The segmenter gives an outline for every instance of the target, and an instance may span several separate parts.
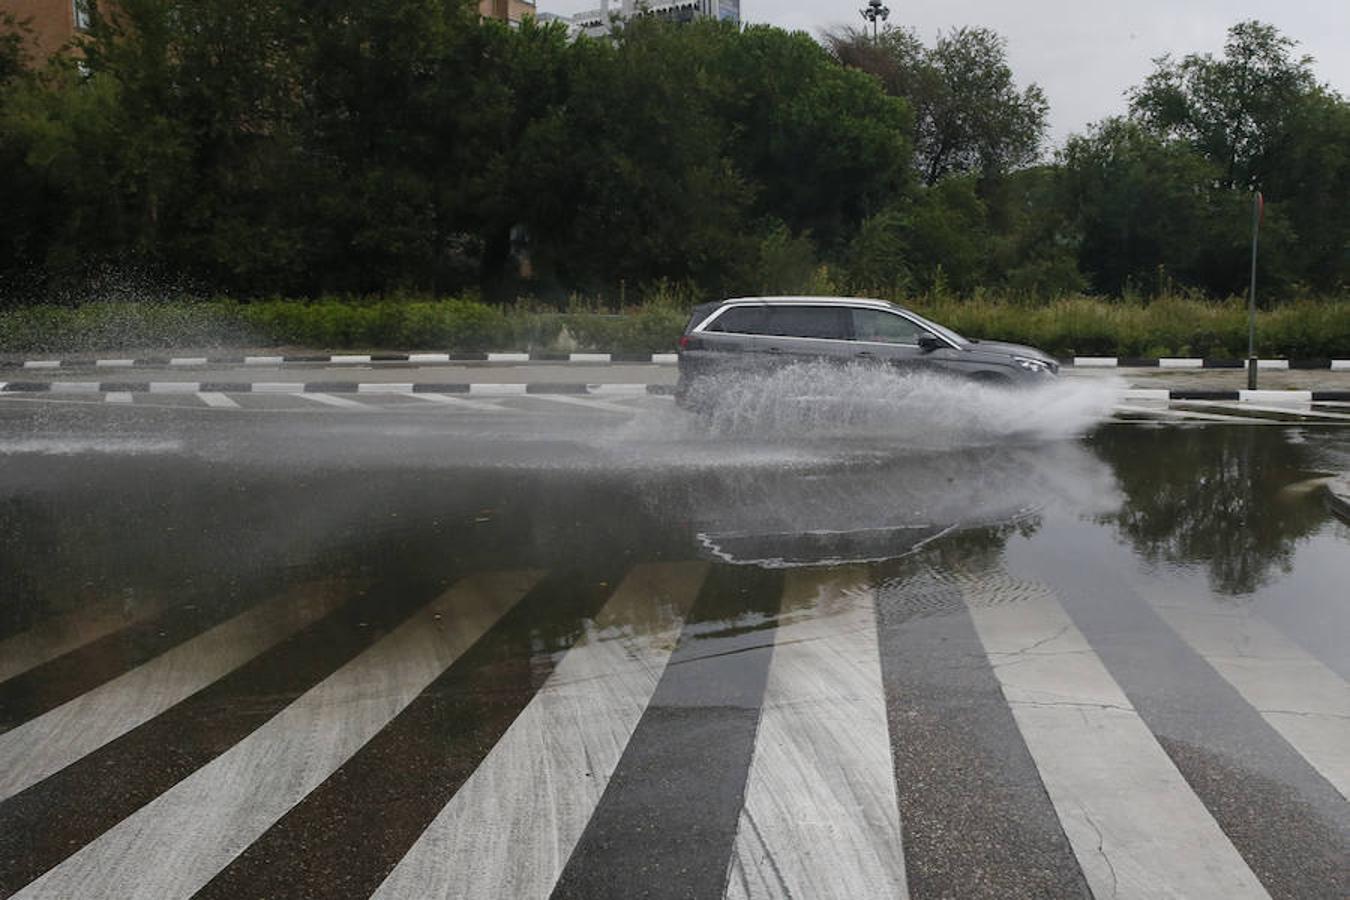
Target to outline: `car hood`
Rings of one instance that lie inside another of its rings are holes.
[[[966,344],[966,349],[973,352],[986,352],[1022,356],[1054,363],[1058,362],[1053,357],[1038,349],[1029,346],[1006,342],[983,340]]]

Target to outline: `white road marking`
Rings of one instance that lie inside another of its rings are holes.
[[[105,402],[115,404],[129,404],[134,403],[132,393],[128,392],[108,392],[105,397]]]
[[[144,898],[187,897],[202,887],[291,808],[322,783],[411,702],[527,592],[542,575],[516,572],[465,579],[283,710],[249,736],[90,843],[15,895],[20,898]]]
[[[1266,891],[1179,772],[1088,643],[1048,589],[1040,585],[974,576],[959,580],[975,625],[1016,721],[1094,896],[1101,897],[1181,897],[1220,900],[1267,897]]]
[[[377,898],[494,897],[547,899],[595,809],[653,693],[679,637],[682,622],[708,569],[704,563],[662,563],[641,565],[626,578],[590,627],[559,663],[553,673],[475,771],[425,831],[376,892]]]
[[[614,383],[608,384],[589,385],[588,390],[594,395],[644,396],[649,393],[646,384],[631,384]]]
[[[1315,419],[1324,419],[1328,421],[1343,420],[1350,420],[1350,416],[1328,411],[1315,410],[1310,402],[1300,404],[1278,405],[1269,406],[1249,403],[1243,403],[1239,409],[1253,412],[1279,414],[1294,414]],[[1235,407],[1216,404],[1215,409],[1226,409],[1231,411]]]
[[[1312,399],[1312,390],[1239,390],[1239,400],[1243,402],[1278,403],[1310,403]]]
[[[194,382],[149,382],[148,388],[149,393],[164,394],[181,394],[198,393],[201,387],[200,383]]]
[[[197,395],[200,400],[208,406],[216,408],[232,408],[237,409],[241,407],[237,402],[223,393],[215,392],[200,392]]]
[[[785,618],[779,625],[726,892],[728,898],[818,897],[823,898],[904,897],[908,896],[893,764],[880,667],[873,594],[864,573],[789,574],[783,605]]]
[[[1249,424],[1257,425],[1262,424],[1269,424],[1269,420],[1264,420],[1257,417],[1224,415],[1177,409],[1173,409],[1169,407],[1145,407],[1127,404],[1118,404],[1114,407],[1116,412],[1140,413],[1165,418],[1184,420]]]
[[[303,393],[296,395],[319,403],[334,407],[372,411],[374,407],[345,397],[332,395],[324,393]]]
[[[523,383],[518,384],[506,383],[471,383],[468,390],[472,394],[506,396],[523,395],[527,393],[527,385]]]
[[[1164,595],[1152,591],[1147,597],[1162,618],[1259,712],[1267,722],[1343,795],[1350,799],[1350,688],[1343,679],[1248,608],[1170,591]]]
[[[256,382],[251,385],[252,393],[274,393],[299,394],[304,392],[305,385],[299,382],[281,383]]]
[[[134,366],[135,361],[131,359],[99,359],[95,361],[95,366],[99,368],[124,368]]]
[[[101,600],[37,623],[30,630],[0,641],[0,681],[6,680],[84,645],[137,622],[158,614],[166,607],[161,598],[141,599],[129,596]]]
[[[446,406],[456,406],[486,412],[501,413],[509,411],[504,408],[494,404],[470,400],[460,396],[440,393],[414,393],[412,397]]]
[[[541,400],[627,415],[634,415],[639,411],[633,408],[598,400],[587,399],[581,396],[553,394],[529,394],[530,400]]]
[[[143,724],[338,607],[343,595],[328,586],[312,586],[280,595],[177,646],[146,663],[42,715],[0,735],[0,756],[7,764],[0,772],[0,800],[8,798]]]
[[[37,360],[33,361],[26,361],[23,366],[24,369],[53,369],[60,368],[62,364],[60,360]]]
[[[412,394],[414,389],[413,383],[359,383],[357,387],[357,392],[363,394]]]

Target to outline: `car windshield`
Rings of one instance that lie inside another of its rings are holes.
[[[964,345],[970,343],[968,339],[951,329],[936,323],[921,316],[911,311],[907,311],[908,315],[912,318],[921,323],[934,333],[950,341],[959,345]]]

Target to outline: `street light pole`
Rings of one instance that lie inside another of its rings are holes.
[[[1255,348],[1256,296],[1257,256],[1258,252],[1259,230],[1264,210],[1264,198],[1261,192],[1257,191],[1254,198],[1252,229],[1252,244],[1249,298],[1249,348],[1247,365],[1248,369],[1247,380],[1248,390],[1257,390],[1259,364]]]
[[[878,38],[878,23],[886,21],[889,16],[890,9],[883,5],[883,0],[868,0],[868,6],[860,11],[863,18],[872,24],[874,43]]]

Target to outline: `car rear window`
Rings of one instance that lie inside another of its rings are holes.
[[[769,311],[766,306],[741,306],[728,309],[715,319],[706,330],[712,332],[733,333],[759,335],[768,333]]]

